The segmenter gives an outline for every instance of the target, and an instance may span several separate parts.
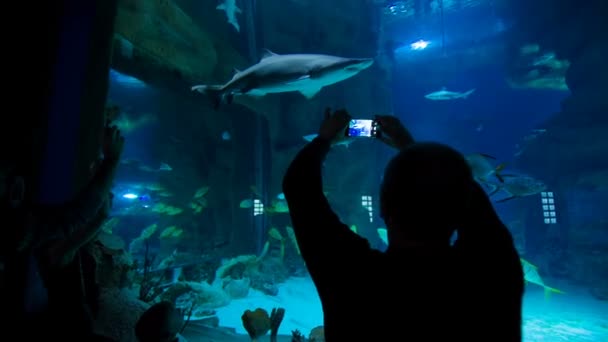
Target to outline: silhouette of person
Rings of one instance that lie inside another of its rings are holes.
[[[332,113],[327,109],[317,137],[300,151],[284,175],[283,188],[300,250],[322,302],[326,341],[366,340],[381,341],[446,341],[461,338],[468,341],[521,341],[521,309],[524,283],[522,267],[510,233],[497,216],[485,192],[473,179],[471,171],[462,154],[443,144],[416,142],[396,117],[378,116],[379,139],[399,150],[386,168],[380,191],[380,213],[386,224],[389,245],[385,253],[372,249],[366,239],[351,231],[334,213],[323,193],[322,178],[322,165],[331,145],[343,140],[350,117],[344,109]],[[456,230],[458,239],[451,245],[451,238]]]

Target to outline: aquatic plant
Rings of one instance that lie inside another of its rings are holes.
[[[149,238],[144,240],[145,247],[143,271],[142,279],[140,283],[139,294],[138,298],[145,302],[151,302],[163,291],[160,285],[164,277],[162,273],[155,281],[151,275],[151,270],[154,257],[150,257],[149,252]]]
[[[253,311],[247,310],[243,313],[242,317],[243,326],[248,333],[252,341],[257,341],[258,338],[265,335],[270,329],[270,342],[276,342],[277,340],[278,330],[286,312],[284,308],[273,308],[270,315],[269,315],[267,311],[261,308],[258,308]]]

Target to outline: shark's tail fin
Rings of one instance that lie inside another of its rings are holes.
[[[473,93],[474,93],[476,89],[474,88],[464,93],[462,96],[464,99],[468,98],[468,96],[469,96]]]
[[[196,91],[203,94],[207,95],[211,101],[215,110],[217,110],[222,102],[223,96],[222,85],[196,85],[191,88],[192,91]]]

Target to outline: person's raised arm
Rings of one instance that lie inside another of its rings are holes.
[[[64,208],[60,218],[55,222],[56,228],[52,230],[62,231],[64,238],[52,242],[47,248],[48,259],[51,265],[61,267],[70,262],[77,251],[84,245],[96,237],[103,223],[109,215],[113,197],[110,191],[116,170],[124,145],[124,139],[117,127],[107,127],[103,145],[104,158],[91,181],[69,206]]]
[[[323,192],[322,177],[322,165],[332,144],[344,136],[344,130],[350,119],[346,111],[338,111],[333,115],[326,111],[326,116],[317,137],[300,151],[290,165],[283,179],[283,191],[288,204],[294,230],[301,253],[312,276],[319,282],[319,278],[338,277],[342,271],[347,271],[351,264],[356,265],[358,259],[365,256],[371,249],[367,240],[352,232],[347,225],[343,224],[331,208]]]
[[[380,135],[379,133],[378,139],[390,146],[398,150],[401,150],[409,146],[415,142],[414,138],[404,125],[400,121],[397,117],[388,115],[376,115],[375,119],[378,124]]]

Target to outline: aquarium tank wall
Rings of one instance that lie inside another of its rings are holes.
[[[608,341],[608,98],[606,94],[608,42],[605,38],[606,3],[601,1],[411,0],[294,0],[272,1],[240,0],[119,0],[115,21],[105,116],[125,136],[125,147],[113,186],[114,204],[96,245],[101,278],[101,308],[128,307],[112,316],[126,324],[98,323],[97,329],[119,341],[134,341],[134,323],[149,306],[164,300],[175,304],[187,323],[180,336],[189,341],[242,341],[263,336],[270,328],[252,332],[251,321],[266,322],[277,308],[284,309],[278,337],[291,341],[296,332],[311,341],[323,341],[323,311],[300,253],[280,183],[292,158],[317,134],[326,107],[347,109],[354,119],[372,119],[375,114],[396,115],[418,140],[443,142],[461,151],[515,239],[526,277],[523,332],[525,341]],[[367,238],[373,247],[383,251],[387,245],[386,229],[378,211],[379,188],[384,168],[394,152],[372,138],[357,138],[333,147],[324,167],[324,192],[334,210],[353,232]],[[280,85],[251,71],[266,67],[265,61],[303,54],[263,73],[289,77]],[[320,76],[313,80],[297,71],[305,63],[315,63]],[[485,282],[480,268],[478,286],[493,286]]]

